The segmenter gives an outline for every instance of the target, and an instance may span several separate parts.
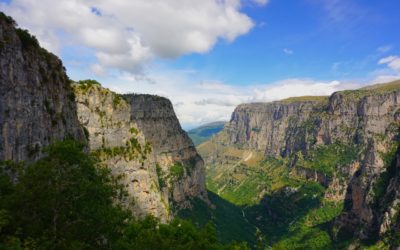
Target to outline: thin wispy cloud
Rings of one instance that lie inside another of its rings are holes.
[[[365,25],[365,23],[369,22],[374,19],[374,13],[364,6],[360,1],[352,0],[326,0],[322,1],[318,0],[310,0],[314,5],[320,6],[321,10],[322,10],[320,14],[321,22],[320,24],[323,30],[327,31],[331,31],[333,30],[342,34],[350,34],[354,32],[360,25]]]
[[[374,83],[383,83],[392,81],[400,79],[400,57],[398,56],[393,55],[391,56],[385,57],[380,59],[377,63],[379,65],[384,67],[382,68],[377,69],[371,73],[371,75],[375,78],[371,81]]]
[[[386,65],[390,68],[396,71],[399,71],[400,73],[400,57],[398,56],[390,56],[383,58],[380,60],[379,60],[378,64],[382,65],[382,64]]]
[[[393,47],[392,45],[383,45],[385,46],[381,46],[377,48],[377,51],[381,53],[385,53],[390,51],[394,48]]]
[[[286,48],[284,48],[283,51],[286,55],[291,55],[295,52],[293,50]]]

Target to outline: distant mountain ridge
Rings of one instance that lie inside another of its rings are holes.
[[[221,121],[215,121],[217,122],[213,122],[205,124],[193,129],[189,130],[188,133],[189,136],[192,140],[195,145],[198,145],[207,140],[212,136],[216,134],[222,130],[227,122]]]

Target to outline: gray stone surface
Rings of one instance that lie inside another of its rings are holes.
[[[380,177],[387,169],[382,156],[389,153],[396,144],[396,138],[399,134],[400,116],[400,81],[359,90],[338,92],[327,98],[293,98],[277,102],[267,103],[241,104],[235,109],[230,122],[225,128],[225,132],[229,135],[228,144],[235,144],[249,150],[260,150],[265,152],[265,156],[280,157],[290,156],[300,151],[305,154],[312,148],[318,145],[326,145],[337,142],[361,148],[361,153],[356,161],[348,166],[343,166],[336,170],[339,175],[329,178],[314,170],[304,169],[296,165],[296,157],[291,165],[295,167],[294,172],[307,179],[319,182],[329,188],[325,198],[332,200],[345,202],[345,210],[335,223],[337,228],[344,228],[355,233],[357,237],[368,238],[378,230],[385,231],[392,226],[390,219],[394,217],[395,205],[391,205],[382,219],[382,215],[377,211],[374,187]],[[397,193],[386,200],[386,203],[398,204],[398,190],[392,183],[392,193]]]
[[[4,19],[0,19],[0,160],[32,161],[41,157],[41,149],[55,141],[64,139],[69,136],[79,140],[84,140],[84,135],[76,115],[76,106],[66,73],[61,61],[54,55],[38,47],[27,47],[23,45],[13,25],[9,24]]]
[[[144,149],[146,142],[151,145],[152,150],[145,160],[138,158],[130,159],[120,155],[109,157],[102,157],[104,163],[110,167],[115,175],[122,175],[122,180],[128,191],[129,197],[125,204],[131,208],[134,214],[139,217],[151,214],[166,222],[173,217],[175,209],[190,206],[190,199],[197,197],[207,200],[205,181],[204,164],[186,133],[181,128],[170,101],[164,98],[148,95],[137,95],[121,96],[97,85],[89,86],[75,83],[74,87],[77,98],[79,120],[89,133],[89,143],[91,151],[117,147],[124,147],[131,138],[136,138]],[[182,176],[172,176],[171,167],[177,164],[183,168]],[[138,131],[137,135],[131,132],[132,127]]]

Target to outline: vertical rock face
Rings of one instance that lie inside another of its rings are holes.
[[[155,160],[161,167],[164,172],[170,172],[169,167],[176,163],[182,164],[185,168],[185,177],[175,183],[172,195],[174,201],[180,203],[185,203],[187,198],[199,196],[207,200],[207,194],[205,186],[205,182],[204,163],[186,132],[182,129],[176,116],[171,103],[168,99],[149,95],[129,95],[125,97],[131,105],[131,119],[136,122],[140,131],[144,134],[146,141],[152,145]],[[185,205],[189,205],[187,202]]]
[[[141,217],[151,214],[166,222],[173,217],[172,209],[188,206],[191,198],[198,197],[207,200],[205,187],[203,162],[187,135],[181,128],[169,100],[159,97],[147,95],[135,95],[121,96],[110,91],[91,81],[86,81],[74,85],[75,92],[77,97],[78,115],[81,124],[86,128],[91,151],[97,152],[104,163],[110,167],[115,175],[121,175],[121,180],[127,188],[129,195],[126,205],[131,208],[136,216]],[[141,150],[131,150],[127,156],[125,148],[133,146],[130,139],[138,140]],[[149,145],[151,149],[144,158],[140,156],[139,152],[147,149]]]
[[[80,140],[84,140],[84,135],[76,115],[76,106],[74,100],[74,96],[69,84],[69,80],[61,61],[52,54],[39,47],[37,40],[25,31],[15,28],[13,20],[0,13],[0,160],[29,161],[37,159],[41,156],[41,148],[57,140],[61,140],[68,136]]]
[[[337,220],[335,226],[340,230],[355,232],[355,237],[366,238],[393,227],[388,224],[399,213],[395,208],[399,202],[397,197],[398,193],[397,177],[390,181],[391,195],[385,202],[390,205],[391,209],[386,208],[387,212],[382,215],[377,207],[378,197],[384,194],[381,187],[383,178],[387,178],[388,168],[388,159],[392,159],[398,142],[400,119],[400,81],[389,83],[352,91],[343,91],[335,93],[329,97],[308,97],[292,98],[278,102],[268,103],[243,104],[236,108],[229,123],[224,130],[229,135],[227,145],[235,144],[249,150],[259,150],[264,151],[266,157],[289,157],[295,173],[307,179],[317,181],[329,188],[325,198],[345,201],[345,211]],[[318,147],[337,144],[345,144],[349,148],[354,148],[357,153],[351,163],[343,166],[336,166],[333,175],[328,178],[318,171],[302,168],[300,159],[310,151]],[[390,182],[385,179],[385,184]]]
[[[15,28],[15,22],[0,12],[0,160],[26,161],[31,162],[42,157],[42,148],[56,141],[71,137],[79,141],[88,142],[89,149],[101,159],[102,163],[108,165],[129,191],[125,204],[139,217],[151,214],[166,222],[173,217],[173,210],[191,205],[189,200],[195,196],[207,200],[204,178],[204,168],[202,159],[197,153],[191,141],[181,128],[169,100],[159,97],[143,95],[120,96],[102,87],[94,81],[85,81],[80,84],[72,84],[67,75],[61,61],[55,56],[40,47],[36,39],[26,31]]]
[[[328,98],[322,97],[311,97],[306,100],[298,98],[289,99],[285,101],[269,103],[242,104],[237,107],[232,115],[231,121],[226,128],[230,139],[230,143],[235,144],[241,144],[246,148],[258,150],[263,150],[267,156],[287,155],[286,148],[292,146],[293,150],[300,146],[309,146],[304,143],[292,143],[293,138],[291,136],[292,132],[299,130],[302,125],[309,117],[315,106],[321,105]]]

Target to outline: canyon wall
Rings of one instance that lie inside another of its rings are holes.
[[[230,122],[223,131],[227,134],[225,142],[227,146],[236,145],[245,150],[262,151],[265,157],[288,158],[293,173],[309,180],[319,182],[324,186],[328,187],[325,198],[336,201],[344,201],[344,213],[336,219],[335,226],[336,232],[349,232],[356,237],[366,239],[383,233],[386,224],[392,225],[390,218],[395,219],[400,210],[396,207],[399,201],[397,196],[393,195],[385,201],[392,208],[391,212],[387,212],[384,219],[377,210],[377,201],[385,192],[381,191],[384,184],[389,185],[390,180],[381,181],[387,174],[390,162],[394,158],[398,142],[400,115],[400,81],[377,85],[362,89],[336,92],[331,97],[297,97],[270,103],[241,104],[235,109]],[[354,151],[353,159],[345,164],[335,166],[334,170],[328,174],[315,169],[310,169],[303,166],[304,158],[308,158],[311,162],[313,156],[309,156],[310,152],[332,145],[337,145],[337,150],[338,157]],[[391,184],[392,193],[397,193],[395,184]]]
[[[190,199],[197,197],[207,200],[205,185],[203,161],[185,132],[181,128],[170,101],[165,98],[148,95],[119,95],[101,87],[98,83],[91,81],[82,81],[74,85],[77,100],[79,120],[87,132],[90,150],[97,153],[105,164],[109,166],[116,176],[120,176],[129,193],[129,198],[126,203],[132,210],[136,216],[142,217],[150,213],[166,222],[173,217],[174,210],[190,206]]]
[[[44,156],[42,149],[56,141],[72,138],[88,145],[86,150],[100,158],[102,164],[107,165],[127,189],[128,195],[124,205],[133,211],[134,215],[141,217],[151,214],[165,222],[172,218],[176,210],[190,206],[190,200],[195,197],[199,197],[207,201],[204,176],[205,176],[203,162],[188,136],[181,128],[170,101],[164,98],[147,95],[136,95],[122,96],[103,88],[96,82],[91,80],[74,83],[67,76],[61,60],[41,47],[35,37],[24,30],[18,29],[14,20],[0,12],[0,160],[6,160],[32,162]]]
[[[26,31],[14,27],[14,21],[0,12],[0,160],[32,161],[42,156],[41,149],[55,141],[70,137],[84,141],[84,134],[76,115],[76,106],[69,80],[61,61],[54,55],[39,47],[37,40]]]

